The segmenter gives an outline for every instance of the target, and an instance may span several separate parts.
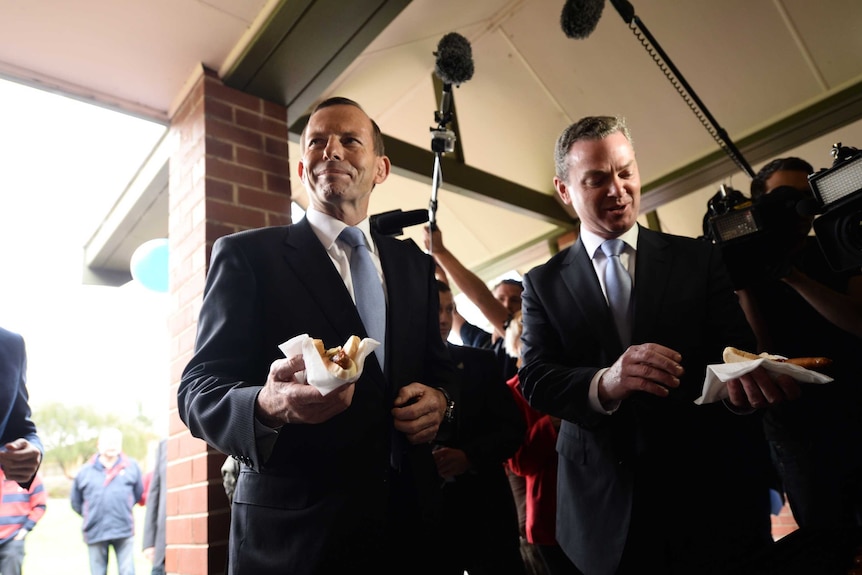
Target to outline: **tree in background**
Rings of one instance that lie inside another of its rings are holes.
[[[97,410],[90,406],[52,402],[33,409],[33,419],[37,426],[45,448],[43,465],[58,465],[66,478],[73,479],[82,464],[97,451],[97,440],[100,430],[106,427],[116,427],[123,433],[123,452],[139,461],[146,461],[148,444],[154,440],[159,439],[153,428],[153,421],[144,415],[139,404],[138,413],[133,419],[122,419],[117,415]]]

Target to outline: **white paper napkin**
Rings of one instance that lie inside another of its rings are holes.
[[[818,372],[792,364],[762,358],[756,360],[709,365],[707,367],[703,390],[703,394],[694,402],[699,405],[713,402],[725,399],[729,396],[726,385],[727,381],[753,371],[756,367],[763,365],[766,370],[773,374],[787,374],[797,381],[807,383],[827,383],[833,381],[833,378]]]
[[[349,379],[340,379],[331,374],[324,363],[314,344],[314,339],[307,334],[300,334],[281,344],[279,348],[287,358],[302,354],[306,369],[302,372],[296,372],[296,378],[301,383],[306,382],[319,390],[324,396],[340,386],[357,381],[362,373],[366,357],[381,344],[376,340],[367,337],[360,341],[356,357],[354,360],[357,366],[357,373]]]

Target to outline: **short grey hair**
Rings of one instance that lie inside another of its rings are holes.
[[[632,143],[632,139],[624,118],[620,116],[591,116],[582,118],[565,129],[558,138],[555,148],[555,169],[557,178],[565,181],[568,175],[568,152],[574,143],[581,140],[595,140],[602,139],[616,132],[620,132]]]

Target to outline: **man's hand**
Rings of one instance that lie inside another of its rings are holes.
[[[410,443],[415,444],[429,443],[435,439],[440,425],[443,420],[447,406],[446,398],[440,390],[432,388],[417,382],[415,382],[401,388],[394,402],[392,413],[394,420],[394,426],[397,431],[404,433]]]
[[[439,447],[433,451],[433,456],[437,469],[438,475],[445,479],[451,479],[459,475],[466,473],[471,467],[470,462],[463,450],[447,447]]]
[[[39,467],[42,458],[42,454],[38,447],[22,437],[6,444],[5,445],[5,451],[0,451],[0,462],[7,478],[7,479],[19,482],[26,482],[32,479]]]
[[[300,383],[296,378],[296,373],[306,369],[301,354],[288,359],[279,359],[272,363],[266,383],[257,396],[255,414],[260,422],[270,427],[276,428],[288,423],[318,424],[328,420],[344,411],[351,405],[355,389],[355,383],[346,384],[325,395],[321,394],[316,388],[306,383]]]
[[[734,407],[742,409],[757,409],[791,400],[797,399],[801,393],[800,384],[785,374],[772,375],[761,366],[753,371],[728,381],[727,386],[729,396],[728,400]]]
[[[640,391],[662,397],[668,396],[670,389],[676,389],[680,384],[680,377],[685,373],[680,363],[682,356],[672,349],[656,344],[648,343],[630,346],[602,376],[598,385],[598,394],[600,402],[605,406],[620,402],[636,391]]]

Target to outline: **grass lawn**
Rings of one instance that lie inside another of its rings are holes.
[[[24,575],[89,575],[88,549],[82,538],[81,527],[82,519],[72,509],[68,498],[49,498],[46,513],[26,539],[26,549],[23,570]],[[136,575],[150,575],[151,565],[143,555],[141,543],[143,531],[144,508],[137,505],[134,509],[135,517],[135,561]],[[109,558],[108,575],[117,575],[116,560],[112,550]]]

